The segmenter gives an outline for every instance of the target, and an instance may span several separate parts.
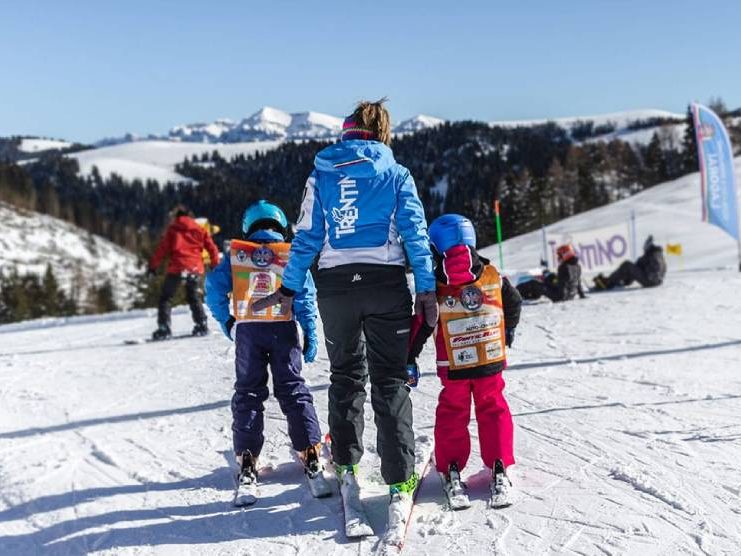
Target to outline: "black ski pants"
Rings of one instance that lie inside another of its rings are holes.
[[[381,475],[388,485],[407,480],[414,472],[414,441],[412,407],[407,380],[406,366],[412,311],[411,295],[402,268],[397,266],[393,283],[380,284],[361,272],[355,275],[355,283],[348,279],[347,290],[340,292],[334,289],[328,293],[321,285],[332,271],[321,271],[318,280],[318,305],[324,329],[331,370],[329,393],[329,427],[332,440],[332,456],[336,464],[357,464],[363,454],[364,404],[366,397],[366,382],[370,377],[371,389],[371,400],[377,432],[377,452],[381,460]]]
[[[203,297],[203,290],[201,284],[202,275],[193,273],[189,274],[178,274],[168,273],[165,278],[161,292],[158,307],[158,326],[163,327],[163,326],[170,327],[171,319],[171,302],[181,282],[185,280],[186,299],[189,305],[194,323],[199,324],[205,324],[207,320],[203,307],[202,301]]]
[[[627,286],[631,284],[635,281],[644,287],[648,287],[653,286],[649,282],[643,270],[631,261],[624,261],[607,279],[607,285],[609,289],[618,286]]]

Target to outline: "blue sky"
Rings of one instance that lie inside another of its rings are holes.
[[[0,28],[0,135],[30,134],[87,141],[131,132],[160,134],[176,124],[227,117],[238,120],[267,104],[288,111],[314,110],[343,116],[357,100],[387,95],[396,122],[421,112],[450,119],[513,119],[584,115],[635,108],[658,108],[683,112],[688,101],[720,96],[733,108],[741,106],[741,2],[732,0],[703,3],[678,0],[445,1],[293,2],[130,0],[123,2],[4,0]],[[712,13],[700,14],[701,6],[712,6]]]

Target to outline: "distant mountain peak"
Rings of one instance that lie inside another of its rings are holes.
[[[119,138],[108,138],[98,142],[95,146],[102,146],[146,140],[160,140],[197,143],[237,143],[276,140],[330,140],[338,138],[342,128],[343,118],[315,111],[307,111],[291,113],[269,106],[264,106],[249,116],[238,121],[227,118],[220,118],[210,122],[198,122],[174,126],[167,134],[159,136],[155,135],[141,136],[129,133]],[[440,125],[446,121],[432,116],[420,114],[399,124],[393,128],[393,133],[410,133]]]

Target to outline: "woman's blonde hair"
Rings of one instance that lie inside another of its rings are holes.
[[[385,97],[374,102],[368,101],[360,101],[352,114],[352,118],[357,126],[372,132],[376,137],[380,141],[387,145],[391,143],[391,126],[390,115],[384,104],[388,99]]]

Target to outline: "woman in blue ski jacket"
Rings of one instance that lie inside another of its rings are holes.
[[[390,147],[390,117],[382,102],[360,102],[344,123],[341,141],[322,150],[315,158],[315,169],[308,178],[289,261],[280,290],[255,304],[255,309],[285,302],[301,289],[310,268],[318,255],[317,296],[331,368],[329,395],[329,422],[333,458],[343,484],[352,481],[363,451],[362,435],[366,380],[370,377],[372,405],[378,430],[377,450],[381,460],[381,473],[394,494],[410,495],[417,483],[414,467],[414,437],[412,427],[412,408],[407,385],[406,361],[412,309],[412,300],[405,273],[407,258],[413,272],[416,294],[415,310],[432,326],[436,323],[438,308],[435,296],[435,280],[424,211],[409,170],[396,162]]]

